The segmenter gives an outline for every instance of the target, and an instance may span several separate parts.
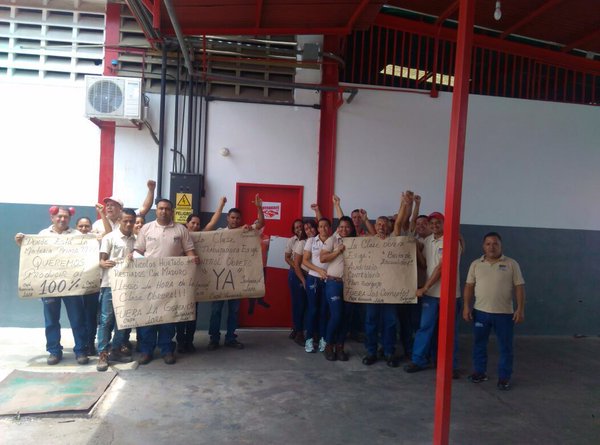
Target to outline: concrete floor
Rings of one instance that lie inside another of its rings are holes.
[[[241,331],[238,338],[247,345],[242,351],[221,348],[212,352],[205,350],[206,334],[198,331],[195,342],[199,351],[192,355],[179,355],[177,365],[167,366],[159,359],[133,370],[122,370],[90,415],[0,417],[0,442],[8,444],[277,444],[326,444],[330,445],[427,444],[432,442],[435,372],[430,370],[410,375],[379,362],[369,368],[361,364],[364,347],[351,341],[347,348],[351,355],[349,363],[327,362],[321,354],[308,354],[288,339],[285,331]],[[470,368],[470,337],[461,339],[461,380],[454,381],[450,442],[454,444],[570,444],[600,444],[600,338],[520,337],[516,339],[516,366],[512,391],[502,392],[496,389],[496,355],[491,344],[490,381],[479,384],[469,383],[466,378]],[[1,328],[0,333],[0,379],[14,370],[95,372],[95,358],[88,366],[77,366],[70,351],[59,366],[45,366],[44,337],[42,329]],[[64,346],[72,345],[70,331],[63,331]]]

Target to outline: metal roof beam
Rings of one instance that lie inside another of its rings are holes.
[[[263,4],[263,0],[256,0],[256,7],[255,26],[257,28],[261,27],[260,26],[261,21]]]
[[[444,21],[448,19],[453,14],[458,10],[459,5],[459,1],[457,0],[449,6],[446,10],[442,12],[435,22],[435,25],[438,26],[442,25]]]
[[[568,44],[560,51],[565,52],[569,52],[574,49],[578,48],[578,46],[596,37],[600,37],[600,28],[599,28],[580,38],[579,39]]]
[[[585,71],[589,73],[600,74],[600,62],[559,52],[515,42],[500,39],[480,34],[474,34],[474,44],[478,46],[536,59],[539,61],[581,71]],[[456,42],[457,38],[456,30],[445,28],[440,28],[430,24],[384,14],[379,14],[375,20],[374,25],[435,37],[438,32],[441,39]],[[592,38],[597,34],[600,34],[600,29],[585,37],[586,40]],[[576,44],[580,42],[573,42]]]
[[[346,26],[347,32],[347,34],[350,34],[355,23],[366,7],[368,5],[370,0],[361,0],[356,9],[355,9]]]
[[[305,35],[316,34],[344,36],[348,34],[348,30],[345,26],[341,27],[316,27],[314,28],[306,27],[219,27],[210,26],[212,27],[191,26],[183,28],[186,35],[238,35],[253,36],[276,35]]]
[[[559,4],[565,0],[551,0],[548,1],[538,8],[534,10],[528,15],[524,17],[519,21],[503,31],[499,38],[504,39],[509,35],[512,34],[517,30],[521,28],[525,25],[529,23],[540,15],[549,10],[555,7]]]

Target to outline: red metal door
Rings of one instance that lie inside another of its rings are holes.
[[[236,205],[242,212],[244,223],[251,224],[256,218],[257,213],[254,204],[254,196],[258,193],[263,202],[263,212],[265,216],[265,225],[262,238],[267,239],[271,236],[290,237],[293,219],[302,217],[303,186],[236,183]],[[248,299],[242,300],[240,310],[239,323],[240,327],[291,327],[291,300],[287,280],[288,269],[265,267],[266,276],[265,283],[266,294],[263,301],[255,300],[252,304]]]

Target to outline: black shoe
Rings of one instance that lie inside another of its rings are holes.
[[[480,383],[488,380],[488,378],[486,374],[484,373],[474,373],[468,376],[468,380],[473,383]]]
[[[152,355],[142,353],[138,359],[138,363],[141,365],[145,365],[151,362],[153,359]]]
[[[388,356],[387,355],[386,360],[387,366],[394,368],[396,368],[398,367],[400,362],[399,357],[392,355]]]
[[[177,352],[180,353],[185,353],[187,352],[186,348],[184,344],[178,343],[177,346]]]
[[[167,353],[167,354],[163,356],[164,363],[168,365],[172,365],[176,363],[176,360],[173,354],[174,353]]]
[[[510,380],[506,379],[499,379],[497,385],[498,390],[506,391],[510,390],[511,387]]]
[[[207,348],[209,351],[213,351],[219,348],[219,342],[217,341],[210,341],[207,347]]]
[[[196,352],[196,349],[193,343],[189,343],[185,345],[185,351],[188,353],[192,353]]]
[[[50,354],[48,358],[47,359],[47,365],[55,365],[59,363],[62,359],[62,354]]]
[[[425,367],[423,367],[411,362],[403,367],[404,371],[408,373],[414,373],[428,369]]]
[[[337,345],[335,349],[335,354],[336,360],[341,361],[348,361],[349,357],[348,353],[344,350],[344,346],[342,345]]]
[[[374,355],[367,355],[362,359],[362,363],[365,365],[369,366],[373,364],[377,361],[377,357]]]
[[[331,361],[335,361],[336,359],[336,354],[333,345],[329,344],[327,344],[325,348],[324,353],[326,360]]]
[[[87,355],[85,354],[79,354],[81,355],[76,355],[76,360],[79,365],[85,365],[89,363],[89,359]]]
[[[295,336],[294,341],[297,345],[304,347],[306,342],[306,340],[303,332],[302,331],[298,331]]]
[[[111,361],[123,363],[128,363],[132,361],[132,356],[130,355],[123,355],[123,354],[120,349],[116,350],[114,349],[109,352],[108,360]]]
[[[244,349],[244,344],[235,339],[234,340],[226,341],[224,344],[225,348],[226,347],[237,349]]]

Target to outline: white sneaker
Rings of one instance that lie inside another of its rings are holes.
[[[314,345],[313,340],[314,339],[310,338],[306,340],[305,345],[305,352],[309,353],[313,353],[314,351]]]
[[[322,337],[319,342],[319,352],[324,352],[325,349],[327,344],[324,338]]]

